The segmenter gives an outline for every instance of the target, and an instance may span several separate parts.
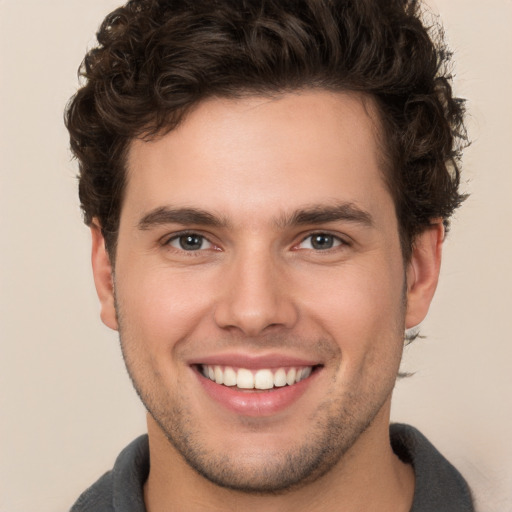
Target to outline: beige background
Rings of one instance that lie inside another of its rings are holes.
[[[89,236],[81,221],[75,190],[76,163],[70,160],[62,117],[63,106],[76,87],[75,71],[103,16],[119,3],[115,0],[0,0],[0,337],[0,512],[66,511],[80,492],[110,467],[121,448],[145,429],[144,414],[125,374],[115,334],[101,325],[89,265]],[[465,159],[465,189],[473,195],[458,214],[446,248],[440,288],[423,331],[429,338],[408,347],[403,370],[416,371],[415,377],[398,383],[392,417],[418,426],[465,475],[475,491],[481,512],[512,512],[511,376],[512,286],[512,170],[510,164],[512,103],[511,98],[512,2],[508,0],[436,0],[430,4],[440,12],[457,59],[457,92],[470,99],[472,145]]]

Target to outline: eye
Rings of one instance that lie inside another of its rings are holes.
[[[312,249],[318,251],[327,250],[344,244],[344,242],[339,238],[333,235],[326,233],[315,233],[305,238],[298,246],[298,248],[303,249]]]
[[[198,251],[200,250],[211,249],[214,245],[203,236],[198,234],[192,233],[187,233],[176,236],[172,238],[167,241],[167,245],[180,250],[187,251]]]

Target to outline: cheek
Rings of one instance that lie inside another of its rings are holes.
[[[390,352],[390,348],[401,345],[404,323],[403,286],[403,275],[401,267],[392,265],[387,268],[382,264],[378,266],[370,265],[346,266],[328,274],[330,279],[310,279],[302,292],[309,297],[305,303],[308,316],[321,325],[340,347],[346,360],[361,360],[374,351],[384,354]]]
[[[133,266],[129,273],[119,276],[119,285],[116,289],[119,313],[125,329],[129,329],[130,336],[147,345],[152,344],[163,350],[168,350],[170,344],[175,344],[194,330],[205,316],[210,304],[212,287],[211,278],[205,276],[200,280],[193,278],[190,273],[171,271],[165,268],[145,268],[139,272]]]

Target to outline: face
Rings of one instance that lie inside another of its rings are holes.
[[[129,154],[127,187],[121,214],[114,276],[115,310],[106,257],[98,233],[93,257],[103,319],[111,328],[119,329],[123,353],[130,376],[152,419],[186,462],[213,483],[250,492],[279,491],[311,481],[342,463],[344,454],[363,440],[365,431],[372,428],[387,428],[389,403],[400,361],[405,326],[424,314],[414,295],[421,267],[414,259],[404,268],[394,206],[383,177],[376,138],[377,125],[369,103],[354,95],[312,91],[270,99],[255,97],[238,100],[213,99],[199,105],[179,128],[152,142],[134,141]]]

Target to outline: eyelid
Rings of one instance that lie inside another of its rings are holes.
[[[160,244],[165,247],[165,246],[170,247],[175,250],[186,253],[200,252],[202,251],[214,249],[218,250],[218,245],[213,242],[208,235],[201,233],[201,230],[186,229],[181,231],[166,235],[160,239]],[[176,240],[184,236],[195,236],[200,237],[209,244],[209,247],[200,249],[195,251],[186,251],[181,248],[172,246],[171,242]]]
[[[215,250],[221,250],[218,244],[211,240],[211,235],[202,233],[201,230],[185,229],[180,231],[165,235],[159,241],[160,245],[171,247],[177,251],[191,253],[214,249]],[[351,242],[348,236],[337,233],[333,233],[328,230],[316,230],[305,233],[301,235],[299,241],[292,246],[292,249],[300,249],[299,246],[309,238],[318,235],[323,235],[333,237],[338,242],[334,247],[320,251],[322,250],[308,249],[309,250],[314,250],[317,252],[327,252],[342,246],[350,246]],[[194,251],[185,251],[184,249],[172,246],[171,242],[178,239],[183,236],[189,236],[194,235],[200,237],[210,245],[207,248]]]
[[[328,252],[336,249],[343,246],[350,246],[351,244],[347,236],[344,236],[338,233],[333,233],[327,230],[316,230],[301,236],[300,241],[293,246],[294,249],[302,250],[299,246],[303,243],[308,239],[315,236],[322,235],[332,237],[337,243],[332,247],[327,249],[321,250],[309,248],[303,250],[313,250],[317,252]]]

